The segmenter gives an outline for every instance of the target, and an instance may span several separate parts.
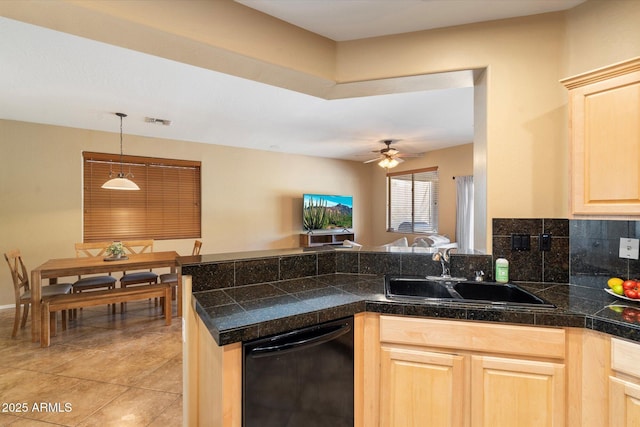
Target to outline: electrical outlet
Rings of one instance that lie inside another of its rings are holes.
[[[551,233],[541,233],[539,237],[539,250],[542,251],[550,251],[551,249],[552,241],[552,237]]]
[[[620,238],[619,258],[639,260],[639,255],[640,241],[639,239],[625,238]]]

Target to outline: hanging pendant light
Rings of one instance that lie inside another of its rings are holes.
[[[114,114],[120,117],[120,171],[114,178],[112,170],[109,175],[110,179],[102,185],[102,188],[114,190],[140,190],[140,188],[132,181],[128,178],[134,176],[130,172],[126,174],[123,171],[123,142],[122,119],[128,115],[121,113],[116,113]]]

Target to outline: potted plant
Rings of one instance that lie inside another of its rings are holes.
[[[122,257],[125,253],[124,247],[123,246],[121,242],[117,241],[116,241],[114,242],[113,242],[108,246],[106,250],[106,254],[112,257],[117,259]]]

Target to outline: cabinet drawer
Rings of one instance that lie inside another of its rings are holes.
[[[463,321],[436,320],[394,316],[380,316],[380,341],[390,343],[425,346],[425,347],[455,349],[478,352],[488,352],[502,354],[563,359],[565,358],[565,333],[563,329],[539,327],[491,324]]]
[[[640,364],[637,363],[640,359],[640,345],[636,344],[616,338],[611,338],[611,368],[615,371],[640,378]]]

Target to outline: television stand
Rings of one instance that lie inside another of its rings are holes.
[[[303,247],[309,247],[329,245],[342,245],[344,240],[348,240],[355,241],[355,234],[348,230],[337,230],[339,231],[331,230],[315,230],[300,234],[300,245]]]

